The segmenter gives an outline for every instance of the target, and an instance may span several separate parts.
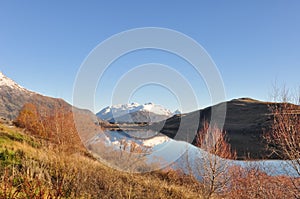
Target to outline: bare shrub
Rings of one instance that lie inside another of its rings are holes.
[[[265,138],[268,143],[269,148],[276,154],[283,159],[288,160],[288,162],[297,174],[296,178],[291,178],[292,182],[297,190],[296,196],[300,199],[300,186],[299,181],[294,179],[300,178],[300,105],[300,93],[290,92],[290,90],[285,87],[279,88],[274,85],[273,100],[277,103],[273,103],[270,107],[272,113],[273,119],[272,128],[270,132],[266,133]]]
[[[232,177],[228,171],[231,166],[228,159],[236,159],[236,153],[231,151],[230,144],[226,140],[226,133],[221,131],[220,129],[215,126],[211,127],[208,122],[204,122],[202,130],[199,131],[196,137],[196,145],[208,153],[201,153],[192,158],[195,158],[190,160],[187,155],[187,164],[191,173],[195,176],[199,178],[202,184],[202,195],[206,198],[211,198],[224,193],[227,189]],[[194,162],[191,165],[190,162]]]
[[[276,198],[280,199],[285,198],[289,199],[292,198],[298,198],[295,194],[295,188],[290,180],[288,176],[272,176],[268,175],[260,170],[257,166],[252,166],[250,162],[250,167],[243,167],[235,166],[230,169],[230,173],[234,176],[230,184],[230,188],[226,194],[226,198],[239,198],[243,199],[262,198]]]

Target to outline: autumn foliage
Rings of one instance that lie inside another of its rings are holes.
[[[41,106],[36,105],[31,103],[26,103],[20,112],[14,123],[18,126],[24,128],[33,135],[44,140],[49,146],[54,145],[59,148],[63,150],[75,151],[78,150],[84,150],[74,122],[73,115],[71,109],[62,105],[57,104],[52,108]]]
[[[230,184],[230,187],[226,195],[226,198],[241,198],[245,199],[260,198],[299,198],[299,196],[293,182],[288,176],[272,176],[268,175],[260,170],[260,169],[256,167],[252,167],[250,162],[250,164],[248,167],[244,167],[244,168],[236,166],[231,168],[229,171],[234,177]],[[300,178],[295,178],[294,181],[300,182]]]
[[[219,128],[216,126],[210,126],[209,122],[204,122],[203,124],[203,128],[199,131],[196,137],[196,145],[206,151],[214,155],[216,155],[222,158],[229,159],[236,159],[236,152],[231,150],[231,146],[230,145],[227,141],[226,132],[224,132]]]

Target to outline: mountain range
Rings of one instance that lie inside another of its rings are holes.
[[[149,123],[161,121],[171,117],[172,116],[179,113],[178,109],[176,112],[177,113],[173,113],[169,110],[160,105],[159,105],[149,102],[150,103],[141,104],[135,103],[116,105],[109,106],[103,109],[99,112],[96,114],[100,119],[105,120],[111,123]]]
[[[146,122],[151,124],[146,127],[174,139],[191,143],[195,145],[195,131],[190,131],[191,127],[196,127],[197,132],[203,128],[203,121],[209,122],[213,111],[218,115],[218,112],[222,113],[224,105],[227,107],[225,122],[222,130],[227,131],[228,140],[233,150],[236,150],[239,159],[260,159],[279,158],[275,156],[269,157],[270,152],[266,150],[266,143],[264,143],[263,134],[271,130],[273,116],[270,107],[273,103],[260,101],[254,99],[246,98],[235,99],[192,112],[182,114],[178,112],[173,113],[159,105],[149,103],[141,105],[136,103],[121,105],[117,105],[106,107],[97,114],[98,118],[91,111],[79,109],[60,99],[44,96],[26,89],[4,75],[0,71],[0,117],[10,120],[14,120],[18,115],[25,103],[32,103],[41,107],[46,107],[49,109],[55,109],[55,107],[64,107],[64,110],[74,112],[80,123],[79,128],[80,134],[88,140],[96,135],[98,131],[91,131],[91,129],[98,129],[93,125],[97,125],[105,120],[113,123],[118,122],[128,123],[129,122]],[[300,106],[295,105],[295,109],[300,110]],[[179,131],[182,136],[177,136]]]

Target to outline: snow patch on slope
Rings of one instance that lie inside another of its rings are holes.
[[[24,91],[28,91],[26,89],[22,87],[12,80],[4,75],[1,71],[0,73],[0,86],[5,86],[9,87],[13,89]]]

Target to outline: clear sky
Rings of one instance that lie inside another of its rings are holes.
[[[250,97],[267,101],[274,81],[283,82],[290,87],[300,86],[300,1],[285,0],[279,1],[274,0],[224,1],[176,1],[172,0],[158,1],[143,1],[137,0],[125,1],[28,1],[0,0],[0,70],[21,85],[29,89],[46,95],[63,98],[72,104],[72,98],[73,84],[80,66],[91,50],[110,36],[129,29],[145,27],[160,27],[172,29],[183,33],[194,39],[205,48],[216,64],[223,78],[227,99],[242,97]],[[199,107],[190,107],[183,111],[188,111],[210,105],[209,95],[202,80],[198,78],[184,61],[177,57],[164,52],[149,50],[129,54],[114,63],[100,82],[95,97],[96,102],[94,111],[98,111],[111,103],[108,93],[113,89],[115,84],[125,72],[138,65],[155,62],[165,64],[172,67],[187,78],[196,92],[199,102]],[[157,85],[148,85],[137,90],[129,101],[135,101],[142,103],[151,101],[163,105],[172,110],[177,109],[179,104],[172,93],[166,89]]]

